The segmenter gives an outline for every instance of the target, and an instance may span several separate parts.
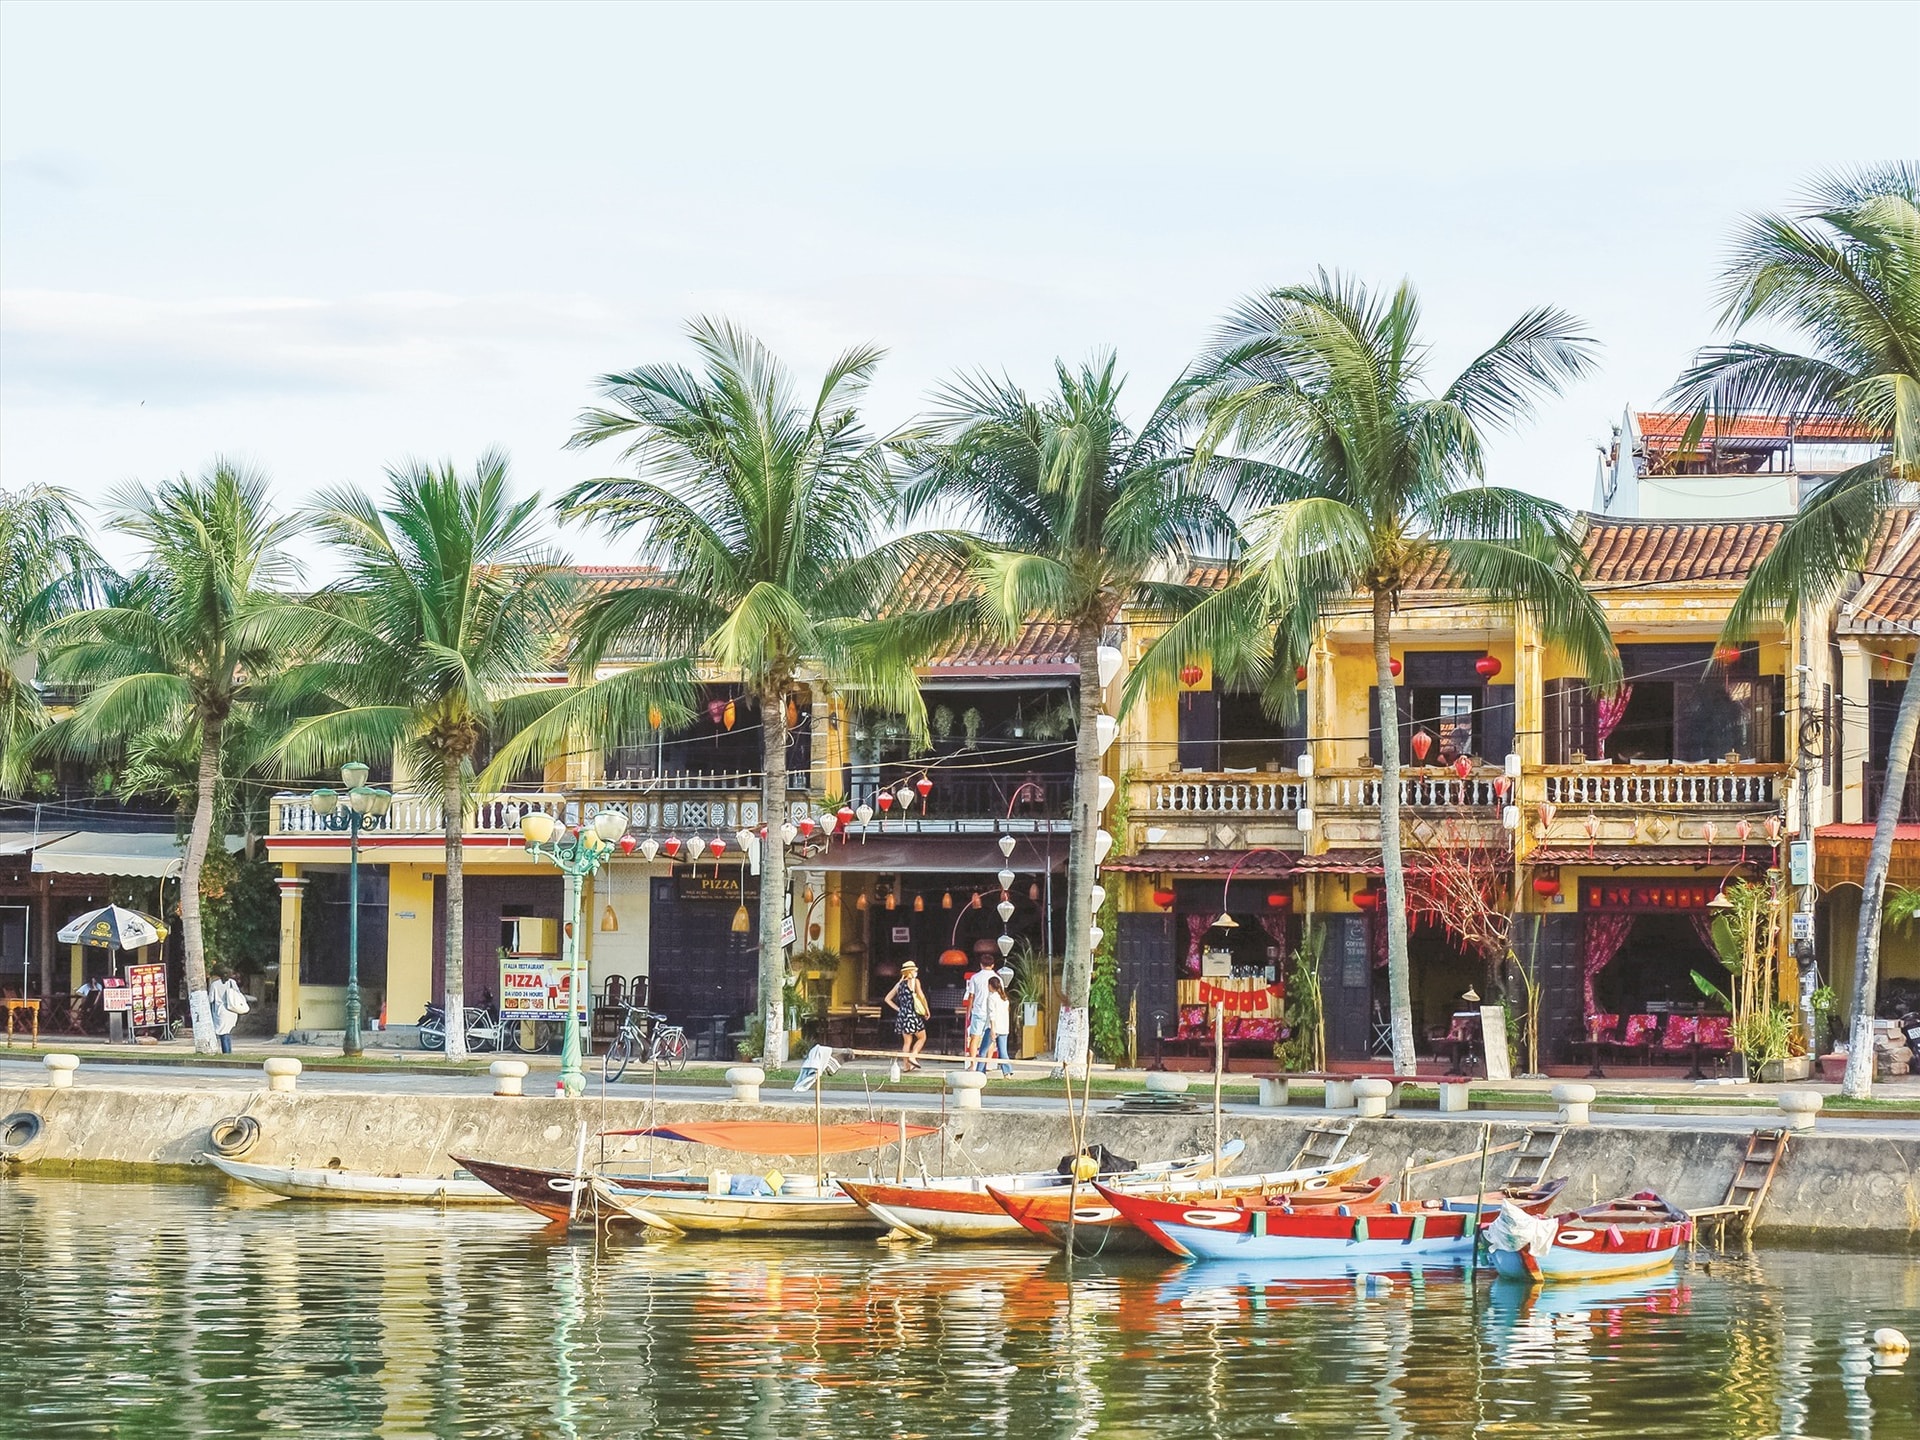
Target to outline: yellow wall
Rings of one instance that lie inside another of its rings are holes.
[[[412,865],[395,865],[388,868],[388,954],[386,1000],[389,1023],[410,1024],[422,1013],[432,994],[434,887],[432,874]]]

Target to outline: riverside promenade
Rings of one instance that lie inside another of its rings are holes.
[[[234,1057],[193,1057],[152,1048],[84,1055],[72,1089],[53,1089],[38,1054],[0,1057],[0,1115],[35,1114],[39,1133],[7,1162],[43,1172],[104,1176],[200,1172],[214,1125],[233,1115],[250,1115],[260,1127],[247,1161],[392,1173],[445,1174],[455,1153],[570,1168],[583,1124],[590,1134],[695,1118],[792,1118],[812,1111],[812,1097],[791,1091],[793,1071],[769,1075],[757,1105],[737,1104],[714,1067],[665,1081],[602,1086],[593,1074],[588,1095],[572,1101],[552,1095],[553,1060],[533,1056],[524,1097],[495,1097],[485,1057],[456,1067],[439,1058],[390,1052],[350,1069],[322,1048],[271,1045]],[[1651,1187],[1690,1209],[1719,1203],[1751,1131],[1783,1123],[1768,1087],[1601,1081],[1590,1124],[1565,1130],[1553,1173],[1566,1175],[1572,1203]],[[1870,1110],[1820,1117],[1814,1130],[1795,1134],[1760,1219],[1758,1238],[1822,1236],[1858,1243],[1920,1244],[1920,1111],[1914,1086],[1891,1087]],[[897,1119],[939,1127],[939,1133],[871,1157],[877,1170],[959,1174],[1052,1166],[1072,1145],[1063,1088],[1043,1081],[991,1081],[979,1110],[957,1109],[937,1068],[894,1085],[886,1062],[858,1062],[835,1074],[824,1099],[832,1118]],[[1358,1120],[1346,1153],[1367,1155],[1370,1174],[1478,1150],[1486,1126],[1496,1146],[1557,1120],[1546,1081],[1479,1086],[1491,1103],[1464,1113],[1443,1113],[1416,1087],[1387,1118]],[[1137,1158],[1209,1150],[1214,1140],[1210,1077],[1196,1077],[1185,1107],[1147,1112],[1123,1098],[1144,1088],[1145,1072],[1100,1072],[1088,1118],[1088,1140]],[[1288,1108],[1261,1107],[1244,1081],[1223,1094],[1222,1132],[1247,1141],[1242,1172],[1284,1167],[1315,1123],[1355,1118],[1298,1092]],[[268,1093],[260,1060],[292,1053],[304,1066],[293,1093]],[[633,1160],[650,1142],[617,1136],[591,1145],[590,1159]],[[1473,1165],[1424,1176],[1429,1194],[1473,1188]],[[727,1158],[675,1150],[674,1163],[728,1165]]]

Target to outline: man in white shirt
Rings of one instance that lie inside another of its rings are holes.
[[[992,957],[983,954],[978,959],[979,969],[967,979],[965,989],[965,1000],[968,1020],[965,1052],[968,1057],[979,1057],[977,1067],[971,1060],[967,1068],[985,1073],[988,1067],[985,1058],[991,1046],[990,986],[995,972]]]

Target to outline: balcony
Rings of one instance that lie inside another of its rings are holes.
[[[1750,814],[1777,809],[1789,772],[1788,766],[1742,762],[1658,765],[1605,763],[1544,767],[1544,798],[1551,804],[1595,810],[1723,810]]]
[[[1136,813],[1158,817],[1276,817],[1291,821],[1306,802],[1307,782],[1291,776],[1253,776],[1241,774],[1182,773],[1145,782],[1135,800]]]
[[[848,805],[872,807],[875,819],[889,833],[914,834],[1070,833],[1074,782],[1071,774],[989,769],[969,773],[887,765],[876,776],[872,767],[864,767],[845,780]],[[924,776],[932,780],[932,788],[923,799],[914,783]],[[913,799],[904,808],[894,796],[904,786]],[[890,799],[887,808],[880,805],[883,794]]]
[[[728,787],[715,775],[704,784],[649,791],[604,787],[565,792],[504,792],[478,796],[464,833],[471,836],[519,835],[522,815],[537,809],[573,826],[587,822],[604,809],[618,810],[639,835],[714,832],[729,836],[739,828],[757,828],[762,822],[757,776],[740,776],[737,780],[753,788]],[[318,815],[306,794],[280,794],[271,801],[268,836],[326,835],[341,832],[337,819]],[[396,794],[381,834],[440,837],[444,832],[444,811],[440,803],[417,794]],[[799,814],[803,800],[790,808]]]
[[[1886,784],[1886,771],[1869,769],[1864,771],[1863,819],[1865,823],[1877,823]],[[1900,805],[1899,823],[1920,823],[1920,765],[1910,765]]]
[[[519,835],[521,817],[535,809],[559,818],[575,819],[566,796],[548,792],[497,792],[476,796],[473,814],[464,832],[471,835]],[[323,835],[340,833],[345,829],[337,816],[323,816],[313,808],[309,795],[284,793],[271,798],[268,836]],[[418,794],[396,794],[380,833],[389,835],[442,836],[445,813],[440,802]]]

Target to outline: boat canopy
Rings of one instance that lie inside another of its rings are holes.
[[[842,1123],[819,1126],[802,1122],[699,1122],[602,1132],[612,1136],[634,1136],[696,1144],[743,1153],[767,1155],[837,1154],[877,1148],[900,1140],[904,1128],[898,1125],[881,1122]],[[908,1125],[904,1127],[905,1137],[914,1138],[937,1133],[938,1126]]]

